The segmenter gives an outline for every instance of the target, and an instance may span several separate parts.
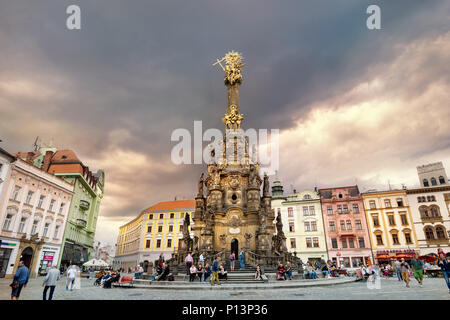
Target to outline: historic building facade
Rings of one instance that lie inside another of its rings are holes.
[[[274,181],[272,188],[272,207],[277,214],[281,213],[283,226],[283,230],[287,238],[286,243],[287,247],[290,252],[295,252],[304,262],[308,261],[314,263],[317,261],[327,261],[328,257],[320,197],[317,191],[313,190],[304,190],[298,193],[294,189],[294,193],[281,198],[278,190],[280,183],[279,181]]]
[[[324,223],[327,242],[328,255],[329,259],[336,261],[339,265],[348,268],[357,268],[362,262],[369,263],[373,258],[365,214],[363,204],[362,197],[357,186],[351,186],[347,187],[327,188],[319,190],[322,206],[322,212]]]
[[[74,195],[69,207],[68,220],[64,231],[63,246],[58,258],[58,266],[62,266],[66,267],[70,264],[80,265],[92,258],[95,233],[101,200],[103,198],[105,178],[104,170],[98,170],[95,174],[84,164],[80,160],[73,150],[58,150],[55,148],[40,148],[39,151],[31,153],[19,153],[18,157],[24,157],[28,154],[33,154],[28,157],[35,166],[49,173],[62,178],[74,186]]]
[[[183,222],[186,215],[191,217],[195,209],[195,200],[179,200],[177,201],[170,201],[160,202],[142,211],[139,216],[120,228],[117,244],[115,263],[116,266],[126,268],[130,267],[134,268],[138,264],[142,264],[145,270],[149,262],[153,263],[157,260],[160,254],[163,254],[166,260],[171,258],[173,252],[183,246]],[[192,236],[193,234],[189,229],[188,231]]]
[[[12,277],[17,268],[19,260],[23,260],[29,268],[32,277],[45,272],[48,266],[57,265],[62,246],[63,234],[68,215],[68,211],[73,195],[74,186],[60,178],[48,173],[33,165],[33,153],[31,152],[23,160],[19,157],[12,165],[9,176],[5,182],[5,191],[0,204],[0,219],[1,229],[0,233],[3,264],[1,276]]]
[[[364,206],[374,258],[381,263],[388,262],[394,259],[403,258],[410,258],[416,254],[419,246],[407,195],[406,189],[401,190],[371,191],[362,194]]]
[[[419,179],[422,186],[421,188],[409,189],[406,191],[417,236],[419,248],[421,254],[437,253],[437,249],[441,248],[446,252],[450,251],[450,186],[448,183],[447,176],[441,162],[417,167]]]

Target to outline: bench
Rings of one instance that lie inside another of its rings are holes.
[[[133,287],[133,276],[121,276],[121,277],[118,282],[113,283],[113,286],[124,287]]]

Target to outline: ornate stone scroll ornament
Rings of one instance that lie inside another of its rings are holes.
[[[226,236],[225,234],[221,234],[219,237],[221,242],[222,248],[225,248],[226,242]]]
[[[253,236],[249,233],[245,233],[244,237],[245,239],[245,245],[248,250],[250,247],[250,240],[252,237]]]
[[[198,195],[196,196],[201,197],[203,197],[203,188],[204,180],[203,182],[204,174],[205,173],[202,173],[199,180],[198,187]]]

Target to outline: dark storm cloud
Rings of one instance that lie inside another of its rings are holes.
[[[308,111],[316,101],[329,101],[327,108],[334,109],[333,98],[370,79],[376,71],[372,68],[393,61],[398,53],[395,46],[423,37],[448,31],[448,4],[440,1],[339,1],[264,1],[258,0],[236,1],[106,1],[15,1],[2,1],[0,5],[0,132],[4,147],[12,152],[29,150],[37,134],[59,146],[74,149],[91,168],[106,167],[109,187],[101,214],[110,217],[132,216],[154,202],[173,198],[175,194],[192,198],[201,165],[175,167],[170,162],[170,135],[174,129],[183,127],[192,130],[194,120],[203,120],[203,128],[222,127],[221,118],[225,112],[226,92],[223,82],[223,73],[211,64],[229,50],[235,49],[243,53],[247,64],[241,89],[241,110],[245,117],[245,128],[292,128]],[[366,27],[366,7],[377,3],[382,9],[382,31],[369,31]],[[66,30],[66,6],[77,3],[81,7],[82,29],[78,31]],[[120,150],[131,163],[116,158]],[[351,137],[354,131],[350,129],[340,135]],[[424,82],[418,82],[417,90],[421,90]]]

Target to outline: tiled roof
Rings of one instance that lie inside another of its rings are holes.
[[[168,201],[160,202],[144,210],[144,211],[161,210],[175,209],[190,208],[195,208],[196,202],[195,200],[179,200],[177,201]]]
[[[51,164],[48,170],[48,172],[53,174],[56,173],[78,173],[83,174],[83,169],[81,165],[79,164]]]
[[[82,163],[76,155],[74,151],[70,150],[57,150],[53,156],[52,157],[51,162],[53,163],[57,162],[58,163],[77,162]]]

